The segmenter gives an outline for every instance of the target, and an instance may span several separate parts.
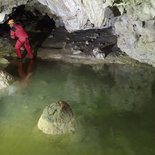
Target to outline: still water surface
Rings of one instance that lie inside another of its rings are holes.
[[[137,67],[116,65],[92,66],[72,64],[67,64],[59,62],[46,62],[38,61],[33,64],[33,73],[29,78],[27,83],[23,86],[22,81],[16,90],[12,89],[8,95],[4,95],[0,97],[0,155],[155,155],[155,71],[152,67]],[[56,136],[46,135],[39,131],[37,127],[38,120],[45,106],[59,100],[64,100],[69,103],[79,124],[76,132],[72,135]],[[19,79],[19,65],[13,64],[5,69],[5,70]],[[23,65],[23,71],[27,76],[28,72],[28,63]]]

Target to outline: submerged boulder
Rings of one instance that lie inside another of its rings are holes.
[[[41,116],[38,122],[38,128],[43,131],[43,133],[47,134],[51,134],[55,135],[58,134],[62,134],[73,133],[75,131],[75,127],[76,123],[74,117],[73,118],[73,113],[69,105],[64,101],[58,101],[57,103],[53,103],[45,107]]]

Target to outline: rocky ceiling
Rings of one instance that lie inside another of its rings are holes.
[[[59,21],[63,23],[68,31],[74,31],[82,29],[95,28],[99,28],[104,27],[110,24],[108,20],[107,20],[109,17],[112,18],[113,14],[112,10],[107,8],[108,6],[112,6],[114,4],[114,0],[7,0],[0,2],[0,22],[2,22],[5,20],[5,16],[6,14],[10,14],[12,12],[12,8],[16,7],[20,5],[26,5],[28,9],[36,9],[43,13],[47,13],[50,17],[51,16],[55,15]],[[120,6],[120,11],[122,11],[122,9]],[[46,10],[45,8],[46,5]]]

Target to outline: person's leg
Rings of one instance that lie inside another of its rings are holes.
[[[26,39],[25,43],[24,41],[24,46],[30,58],[33,59],[34,57],[32,53],[30,44],[28,39]]]
[[[22,57],[20,49],[22,46],[22,44],[18,39],[15,45],[15,47],[16,53],[18,58],[21,59]]]

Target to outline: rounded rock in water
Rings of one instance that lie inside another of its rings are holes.
[[[43,133],[48,134],[54,134],[52,135],[60,134],[64,134],[73,133],[75,130],[76,123],[74,117],[73,118],[73,113],[69,105],[64,101],[58,101],[57,103],[53,103],[45,107],[41,116],[38,122],[38,127]]]

